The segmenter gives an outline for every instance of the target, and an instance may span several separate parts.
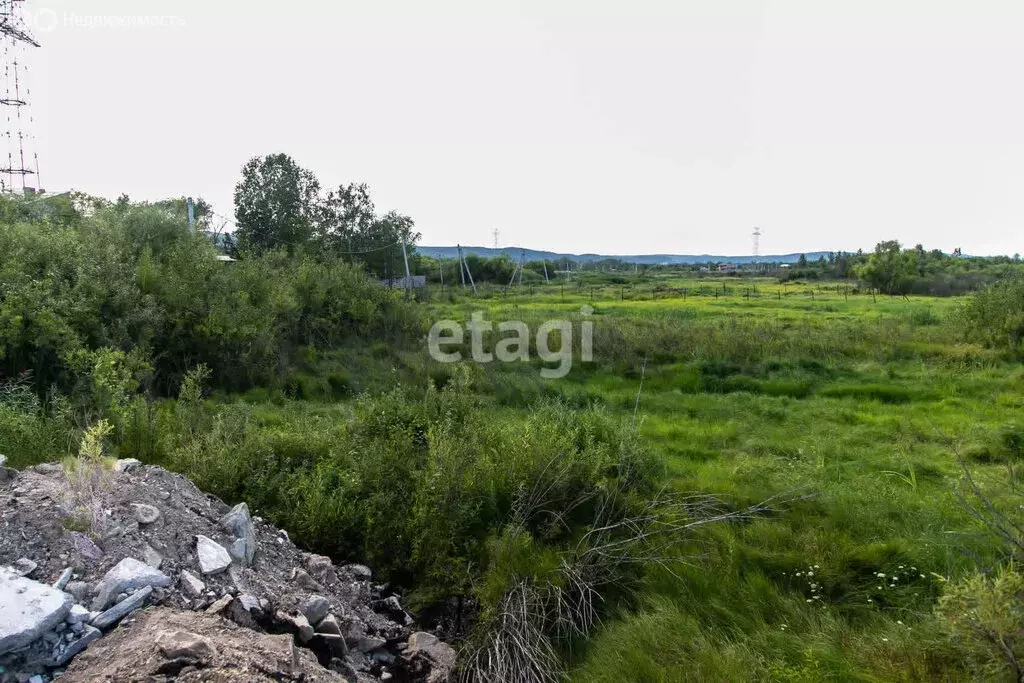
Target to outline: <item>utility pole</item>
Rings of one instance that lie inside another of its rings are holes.
[[[443,296],[444,293],[444,287],[443,264],[443,259],[439,258],[439,271],[441,287],[441,292]]]
[[[545,281],[549,284],[550,282],[548,273],[548,269],[546,267],[546,260],[545,258],[542,262],[544,267]]]
[[[402,245],[403,258],[405,267],[405,280],[406,298],[408,299],[411,292],[412,284],[407,254],[407,250],[404,236],[401,243]]]
[[[525,255],[525,250],[521,250],[520,254],[519,269],[519,286],[521,289],[522,285],[523,271]]]
[[[462,287],[465,288],[466,282],[464,266],[463,253],[460,245],[457,246],[458,251],[459,267],[460,274]]]
[[[760,242],[760,239],[763,234],[759,227],[755,227],[753,233],[752,233],[754,265],[755,271],[759,270]]]
[[[470,283],[474,293],[477,294],[477,289],[471,273],[460,245],[459,244],[458,249],[462,268],[464,268],[463,283],[463,288],[465,285],[465,276],[468,275]]]

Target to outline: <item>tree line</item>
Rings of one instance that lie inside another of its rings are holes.
[[[368,273],[380,277],[404,277],[403,247],[411,257],[420,238],[412,218],[394,211],[378,213],[366,183],[351,183],[326,192],[314,173],[301,167],[288,154],[278,153],[252,159],[245,164],[234,194],[236,229],[228,248],[234,254],[261,254],[271,250],[284,249],[290,254],[303,253],[320,257],[335,257],[362,265]]]

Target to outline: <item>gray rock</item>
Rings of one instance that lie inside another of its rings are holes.
[[[318,633],[314,636],[324,643],[331,651],[335,656],[343,658],[348,655],[348,648],[344,638],[340,635],[335,634]]]
[[[60,464],[54,463],[42,463],[35,465],[32,469],[36,472],[45,475],[51,475],[63,472],[63,468]]]
[[[74,604],[71,609],[66,619],[69,624],[76,624],[89,621],[92,613],[88,610],[78,604]]]
[[[206,589],[205,583],[186,570],[182,570],[179,580],[182,590],[187,596],[194,599],[202,596]]]
[[[301,569],[295,568],[292,574],[292,580],[300,587],[309,591],[319,591],[323,590],[323,587],[311,577],[308,573]]]
[[[228,552],[234,562],[239,565],[245,567],[249,565],[246,552],[246,540],[238,538],[228,548]]]
[[[207,614],[218,614],[228,607],[232,603],[233,599],[231,595],[229,594],[222,597],[212,604],[206,611]]]
[[[330,610],[330,604],[327,598],[315,594],[308,597],[304,602],[301,608],[303,614],[312,625],[317,625],[326,617]]]
[[[155,643],[165,657],[172,660],[179,659],[184,659],[192,661],[203,661],[211,659],[215,654],[214,646],[208,639],[196,634],[183,631],[162,631],[155,637]]]
[[[120,593],[144,587],[162,587],[170,585],[171,581],[170,577],[154,568],[131,557],[126,557],[105,574],[98,588],[98,594],[92,605],[92,610],[102,610],[109,606]]]
[[[73,603],[71,596],[44,584],[25,578],[10,570],[0,568],[0,655],[22,648],[30,644],[63,622],[70,611]]]
[[[45,683],[44,677],[40,675],[35,675],[28,678],[28,683]]]
[[[86,602],[93,592],[93,588],[89,583],[81,581],[71,581],[66,586],[65,591],[73,596],[77,602],[82,603]]]
[[[155,569],[159,569],[162,564],[163,560],[162,556],[154,549],[150,545],[146,544],[143,549],[144,560],[147,565]]]
[[[84,650],[88,645],[102,637],[102,633],[99,629],[85,624],[82,635],[77,640],[73,640],[46,664],[51,667],[58,667],[65,664]]]
[[[230,620],[241,626],[252,629],[255,629],[257,625],[257,618],[262,616],[263,611],[258,600],[253,595],[243,594],[234,599],[228,607],[227,616]]]
[[[371,580],[372,576],[372,572],[367,566],[356,564],[345,565],[343,569],[347,570],[354,577],[361,580]]]
[[[21,576],[28,576],[38,568],[38,564],[32,560],[24,557],[15,561],[12,565],[13,570]]]
[[[68,584],[73,575],[73,569],[70,567],[64,569],[61,575],[53,585],[54,588],[58,590],[64,590]]]
[[[11,481],[17,478],[18,474],[17,470],[5,467],[0,466],[0,483]]]
[[[94,627],[101,629],[105,629],[121,620],[125,616],[142,606],[153,591],[153,586],[145,586],[118,604],[97,616],[91,623]]]
[[[404,655],[407,660],[425,659],[431,666],[432,670],[428,681],[439,681],[448,680],[447,676],[454,670],[457,655],[454,649],[449,645],[443,642],[435,635],[425,632],[417,632],[410,636]]]
[[[348,642],[351,648],[358,652],[367,653],[382,647],[387,643],[386,639],[380,637],[367,635],[355,639]]]
[[[141,524],[152,524],[159,520],[161,514],[158,508],[152,506],[147,504],[137,503],[133,503],[132,506],[136,520]]]
[[[6,464],[8,459],[6,455],[0,454],[0,467],[4,467]]]
[[[128,458],[117,460],[114,466],[115,471],[119,473],[127,472],[143,464],[138,460],[133,458]]]
[[[407,626],[412,624],[413,620],[409,614],[405,612],[396,596],[392,595],[385,599],[383,602],[384,607],[393,619],[402,623]]]
[[[96,562],[103,558],[103,553],[89,537],[82,533],[72,531],[67,533],[70,538],[75,549],[83,558],[91,561]]]
[[[257,542],[254,527],[247,504],[243,502],[237,505],[228,513],[221,518],[220,523],[223,528],[234,536],[238,545],[237,552],[239,562],[247,566],[251,565],[257,549]]]
[[[316,628],[317,632],[324,634],[342,635],[341,629],[336,617],[332,614],[328,614],[325,618],[320,621]]]
[[[224,571],[230,566],[232,561],[230,556],[225,548],[208,537],[198,534],[196,547],[199,564],[203,575],[207,575],[219,573]]]
[[[284,624],[290,624],[298,636],[300,642],[304,644],[309,642],[315,636],[315,631],[304,615],[289,615],[282,612],[277,612],[276,617],[278,621]]]

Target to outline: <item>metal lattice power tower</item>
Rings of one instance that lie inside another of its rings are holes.
[[[24,0],[0,0],[0,42],[3,52],[3,69],[0,87],[0,112],[4,117],[3,137],[6,145],[7,157],[0,160],[0,189],[4,192],[33,192],[40,189],[39,159],[35,144],[34,121],[30,108],[31,92],[27,54],[30,49],[40,47],[39,43],[33,38],[24,20],[23,9]]]
[[[753,244],[753,250],[754,264],[758,263],[760,255],[760,239],[763,234],[759,227],[755,227],[755,228],[752,234]]]

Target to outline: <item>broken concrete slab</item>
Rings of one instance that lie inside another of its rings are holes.
[[[230,567],[232,560],[229,554],[225,548],[208,537],[201,535],[197,535],[197,539],[196,548],[198,560],[202,574],[207,575],[216,574],[224,571]]]
[[[23,577],[8,569],[0,568],[0,654],[4,654],[27,646],[64,621],[71,609],[73,602],[71,596],[44,584]]]
[[[128,614],[143,606],[146,600],[153,591],[153,586],[146,586],[123,600],[113,607],[104,612],[91,621],[92,626],[101,629],[105,629],[115,624]]]
[[[156,587],[162,587],[170,585],[171,581],[170,577],[145,563],[130,557],[122,560],[105,574],[98,588],[98,594],[92,605],[92,609],[96,611],[103,610],[113,603],[119,594],[147,586]]]

